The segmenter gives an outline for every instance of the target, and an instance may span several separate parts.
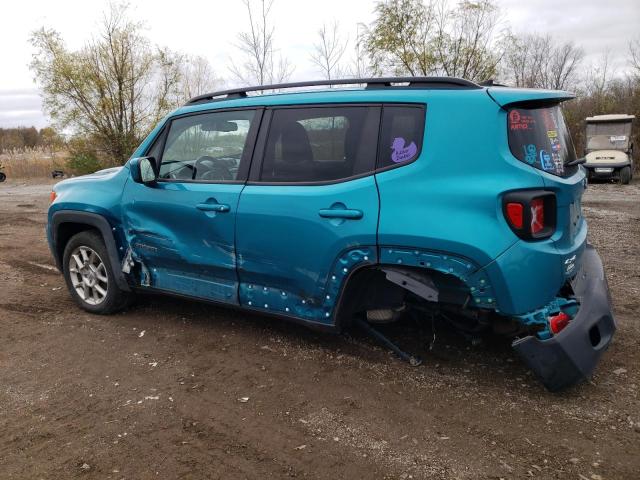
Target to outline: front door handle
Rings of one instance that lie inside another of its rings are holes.
[[[216,203],[200,203],[196,205],[196,208],[203,211],[212,212],[217,212],[222,213],[231,211],[229,205]]]
[[[318,212],[321,217],[326,218],[351,219],[360,219],[363,217],[363,213],[361,210],[353,209],[322,209]]]

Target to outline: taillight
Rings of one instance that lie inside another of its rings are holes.
[[[519,229],[522,229],[523,223],[523,205],[519,203],[512,202],[506,204],[506,209],[507,217],[512,226]]]
[[[550,237],[555,232],[556,222],[556,198],[554,193],[540,190],[523,190],[506,193],[503,200],[503,211],[510,227],[519,237],[528,240],[537,240]]]
[[[545,226],[544,221],[544,202],[542,198],[538,198],[531,200],[530,204],[531,216],[531,232],[534,236],[544,230]]]
[[[549,325],[550,329],[554,334],[558,334],[561,331],[568,325],[571,318],[565,312],[561,312],[554,316],[549,317]]]
[[[57,193],[56,192],[52,190],[50,193],[50,203],[53,203],[57,197]]]

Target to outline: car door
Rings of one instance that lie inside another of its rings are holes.
[[[126,185],[122,201],[124,226],[133,259],[140,267],[140,284],[153,288],[205,299],[237,304],[236,250],[234,245],[236,214],[239,198],[246,179],[254,143],[262,113],[261,109],[238,109],[191,114],[175,118],[168,123],[148,154],[157,155],[158,179],[154,185],[148,186],[130,181]]]
[[[239,301],[243,306],[297,317],[311,322],[330,324],[333,320],[334,308],[343,282],[358,266],[376,262],[376,233],[378,217],[378,195],[374,175],[380,107],[375,105],[286,106],[267,110],[251,170],[250,179],[242,193],[238,209],[236,231],[236,247],[238,255]]]

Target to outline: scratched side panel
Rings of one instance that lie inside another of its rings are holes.
[[[291,185],[247,185],[243,191],[238,211],[237,230],[238,270],[240,281],[240,305],[293,315],[306,320],[327,324],[333,323],[335,302],[344,280],[354,268],[377,262],[376,233],[378,217],[378,194],[374,179],[373,175],[332,185],[297,186]],[[321,209],[346,208],[362,211],[362,218],[356,219],[324,218],[319,215]]]
[[[148,286],[155,288],[206,299],[237,304],[237,282],[234,237],[236,211],[242,185],[230,184],[207,184],[160,182],[154,188],[129,181],[125,189],[122,203],[125,234],[135,260],[144,265],[148,273]],[[197,209],[196,205],[213,199],[230,207],[228,212],[207,212]]]

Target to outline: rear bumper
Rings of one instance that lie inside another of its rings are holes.
[[[580,302],[580,309],[565,329],[550,339],[543,340],[530,336],[516,340],[512,345],[532,371],[539,377],[549,391],[558,391],[573,385],[589,377],[593,372],[602,354],[610,343],[617,326],[612,311],[610,296],[602,262],[596,250],[588,244],[582,258],[582,267],[571,283],[575,294]]]

